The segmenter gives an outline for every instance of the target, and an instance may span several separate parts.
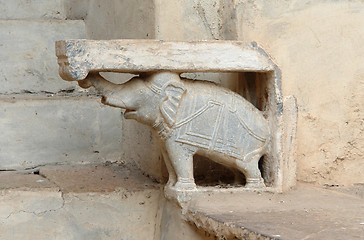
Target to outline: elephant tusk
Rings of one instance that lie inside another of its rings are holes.
[[[118,98],[107,96],[103,95],[105,96],[102,96],[101,102],[106,105],[107,105],[120,108],[124,109],[128,109],[127,108],[124,102],[119,98]]]

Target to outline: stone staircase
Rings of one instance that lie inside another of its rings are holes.
[[[41,167],[38,174],[22,174],[14,172],[0,173],[0,239],[4,240],[17,239],[95,239],[156,239],[160,231],[159,219],[161,212],[161,201],[162,196],[160,186],[143,175],[137,170],[129,166],[110,164],[104,165],[93,165],[51,166]]]
[[[97,98],[88,95],[92,94],[83,90],[74,84],[63,81],[58,74],[58,66],[55,54],[55,40],[86,38],[86,25],[81,16],[71,12],[68,0],[45,1],[41,0],[16,0],[12,1],[0,0],[0,85],[0,101],[2,106],[0,116],[0,127],[2,134],[0,142],[0,170],[18,170],[35,168],[41,165],[66,162],[79,163],[100,161],[100,156],[109,159],[120,159],[119,152],[121,138],[121,120],[119,111],[102,106]],[[103,115],[108,116],[107,120],[101,119]],[[108,144],[103,144],[106,137]]]
[[[350,239],[364,239],[364,185],[358,185],[354,187],[343,187],[333,186],[319,187],[309,184],[299,183],[295,189],[283,194],[251,192],[229,194],[220,192],[208,196],[202,195],[194,199],[191,203],[186,217],[197,226],[213,235],[223,237],[227,239],[283,239],[314,240],[329,239],[333,240]]]
[[[137,157],[148,156],[148,151],[141,154],[123,144],[125,136],[133,138],[136,146],[145,144],[151,136],[144,140],[138,136],[145,136],[145,131],[138,126],[137,131],[126,128],[118,110],[101,105],[97,96],[59,78],[54,46],[56,39],[89,38],[83,8],[88,1],[73,1],[80,6],[72,11],[69,0],[0,0],[0,105],[0,130],[2,134],[0,140],[0,239],[182,239],[364,239],[364,221],[363,186],[357,186],[353,189],[318,189],[309,185],[299,185],[297,190],[287,194],[253,193],[231,194],[228,190],[221,194],[204,194],[193,200],[185,215],[175,204],[164,199],[161,185],[144,176],[134,165],[120,163],[128,156],[127,163],[134,162]],[[146,168],[156,167],[149,163]],[[126,156],[120,156],[120,152],[124,152]],[[90,22],[97,23],[97,19]],[[110,164],[110,160],[117,163]]]
[[[93,92],[83,90],[74,83],[68,83],[59,78],[57,59],[55,53],[55,40],[67,39],[88,38],[86,22],[80,9],[96,1],[42,0],[0,0],[0,85],[0,130],[2,134],[0,141],[0,239],[159,239],[160,231],[159,222],[162,196],[159,185],[143,175],[137,168],[116,165],[109,162],[125,162],[121,152],[131,152],[121,143],[130,135],[134,139],[146,133],[141,127],[135,132],[122,131],[124,124],[119,110],[104,106]],[[71,12],[70,1],[80,5],[76,12]],[[134,141],[138,146],[142,140]],[[139,158],[144,153],[137,153]]]
[[[363,197],[364,187],[360,185],[350,188],[330,187],[321,188],[308,184],[298,184],[297,189],[284,194],[234,191],[228,189],[195,195],[189,205],[183,210],[173,202],[164,199],[162,186],[144,175],[132,164],[100,164],[44,166],[34,173],[4,172],[0,173],[0,239],[42,239],[140,239],[167,240],[172,239],[181,240],[246,239],[250,240],[259,239],[336,239],[364,239],[364,204]]]

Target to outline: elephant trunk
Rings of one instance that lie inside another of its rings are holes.
[[[81,88],[88,88],[92,86],[100,93],[102,94],[110,90],[114,89],[114,88],[119,85],[110,82],[105,79],[98,73],[89,73],[89,74],[85,79],[78,82]]]
[[[122,85],[112,83],[103,78],[99,73],[90,73],[87,77],[87,78],[79,82],[80,87],[84,88],[88,88],[92,86],[99,92],[102,96],[101,102],[106,105],[110,105],[111,106],[125,109],[127,107],[126,106],[123,101],[119,98],[117,96],[120,91],[123,87]]]

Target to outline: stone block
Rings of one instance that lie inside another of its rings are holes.
[[[296,155],[296,137],[298,114],[298,109],[297,102],[295,96],[289,95],[283,99],[284,114],[283,119],[284,128],[283,145],[284,158],[286,167],[283,181],[283,190],[288,190],[296,185],[297,161],[295,157]]]
[[[44,187],[37,187],[25,189],[18,185],[10,184],[11,189],[5,186],[0,186],[0,239],[34,239],[34,235],[38,239],[126,239],[155,239],[156,232],[159,231],[159,204],[161,195],[159,186],[136,170],[124,166],[110,165],[84,165],[73,166],[60,166],[52,168],[39,169],[43,177],[26,174],[21,176],[30,180],[54,181],[58,185],[59,189]],[[6,174],[11,182],[19,180],[19,174]],[[107,183],[112,183],[112,189]],[[104,178],[107,182],[105,185]]]
[[[169,42],[154,40],[115,40],[105,41],[83,40],[63,40],[56,42],[56,51],[60,68],[59,72],[62,78],[66,80],[81,80],[85,78],[89,71],[98,71],[96,70],[133,73],[159,71],[164,70],[178,72],[228,72],[251,71],[265,72],[274,70],[274,65],[262,50],[253,45],[247,47],[243,42],[215,41],[175,42]]]
[[[194,1],[188,0],[171,0],[167,1],[161,0],[154,0],[155,8],[156,38],[166,40],[191,41],[204,39],[229,40],[236,40],[236,26],[239,22],[239,15],[236,15],[234,7],[242,1],[221,1],[199,0]],[[170,19],[173,19],[173,24],[171,24]]]
[[[143,174],[133,163],[112,163],[108,162],[103,164],[87,164],[77,165],[73,164],[69,165],[46,166],[40,167],[39,174],[46,179],[60,187],[60,189],[64,194],[69,193],[77,193],[100,192],[104,193],[124,190],[129,191],[143,191],[147,189],[154,189],[159,191],[159,185],[154,182]]]
[[[50,180],[45,179],[41,176],[36,174],[18,174],[19,172],[10,171],[8,172],[5,171],[0,174],[0,188],[1,190],[12,189],[33,189],[46,188],[49,190],[56,189],[57,192],[59,189],[55,183],[48,181]]]
[[[0,193],[0,221],[2,226],[5,219],[11,219],[12,216],[21,213],[28,213],[32,215],[42,214],[48,211],[54,211],[61,208],[63,204],[62,193],[57,190],[59,189],[39,188],[35,190],[23,190],[19,189],[1,190]],[[0,232],[4,232],[3,228]],[[3,239],[1,235],[0,233],[0,238]]]
[[[123,123],[123,133],[122,144],[120,152],[122,159],[127,159],[132,162],[136,163],[140,169],[151,177],[159,181],[163,181],[162,178],[163,161],[161,158],[161,152],[159,144],[160,142],[157,136],[146,126],[133,120],[125,120]]]
[[[84,21],[70,21],[22,20],[0,20],[0,52],[1,50],[0,60],[2,63],[0,67],[0,80],[1,88],[0,93],[15,93],[24,91],[37,92],[44,91],[51,92],[55,92],[75,86],[62,80],[58,75],[58,69],[56,57],[54,55],[54,42],[59,39],[70,38],[85,38],[85,30]]]
[[[69,0],[71,7],[71,11],[69,14],[70,17],[82,16],[82,10],[87,10],[87,18],[85,18],[88,37],[90,39],[100,39],[100,40],[125,38],[130,39],[147,39],[145,38],[155,39],[155,31],[156,33],[154,17],[155,18],[154,0],[135,0],[131,1],[125,0],[108,0],[106,5],[105,0],[95,0],[91,1],[87,0],[79,0],[77,1]],[[86,3],[83,6],[78,3],[82,1]]]
[[[288,192],[284,194],[275,194],[250,192],[240,193],[221,192],[212,194],[201,194],[192,200],[185,216],[188,221],[193,223],[199,228],[220,239],[270,239],[328,239],[332,240],[351,239],[362,239],[364,232],[363,225],[364,201],[353,193],[347,192],[345,194],[336,191],[336,187],[328,189],[324,189],[307,184],[298,184],[296,190]]]
[[[99,103],[99,99],[77,97],[79,98],[59,98],[55,97],[42,99],[38,97],[27,97],[23,98],[19,97],[15,99],[0,99],[1,104],[0,117],[0,127],[2,134],[0,142],[0,169],[24,169],[46,164],[71,162],[75,163],[103,161],[115,161],[120,160],[121,155],[122,137],[122,127],[123,121],[119,109],[114,109],[109,107],[105,107]]]
[[[0,18],[3,19],[65,19],[66,15],[63,4],[64,0],[51,0],[53,1],[45,0],[0,0]]]
[[[296,97],[299,108],[297,130],[297,147],[296,156],[298,168],[297,180],[307,182],[314,182],[318,185],[349,185],[364,182],[364,159],[363,155],[364,143],[364,103],[364,49],[361,42],[364,37],[364,1],[328,1],[300,1],[292,2],[255,0],[253,1],[236,1],[236,15],[240,19],[237,23],[238,38],[247,41],[256,41],[265,46],[265,50],[271,54],[282,71],[283,92],[287,95],[291,94]]]
[[[65,231],[59,232],[53,231],[53,240],[57,235],[62,236],[66,239],[103,239],[128,239],[132,240],[147,239],[153,240],[156,229],[159,224],[156,220],[159,204],[160,194],[160,190],[153,190],[148,189],[141,191],[127,191],[123,190],[109,194],[96,194],[89,193],[69,194],[65,195],[65,214],[59,213],[57,217],[63,222]],[[44,226],[41,220],[39,225],[43,226],[42,232],[47,232],[46,222],[54,217],[50,213],[47,221],[47,215],[43,219]],[[57,224],[52,224],[51,229],[57,229]],[[33,224],[30,220],[27,225]]]

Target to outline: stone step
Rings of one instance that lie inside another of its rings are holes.
[[[282,194],[250,192],[219,192],[199,195],[191,200],[186,218],[200,228],[223,239],[287,239],[291,240],[300,239],[329,239],[333,240],[350,239],[364,239],[364,201],[356,191],[364,192],[364,185],[359,188],[346,187],[338,191],[334,188],[322,188],[300,183],[295,190]]]
[[[0,239],[4,240],[19,239],[38,239],[42,240],[57,239],[154,239],[159,227],[160,212],[159,207],[161,196],[161,189],[159,185],[142,175],[140,171],[131,166],[109,165],[80,165],[44,167],[39,170],[40,175],[11,173],[0,173]]]
[[[41,165],[55,163],[74,163],[121,160],[122,155],[122,139],[123,135],[122,128],[124,122],[119,109],[108,107],[101,104],[99,98],[83,97],[56,97],[42,98],[35,96],[27,95],[23,97],[17,96],[10,98],[4,97],[0,98],[0,130],[1,134],[0,143],[0,170],[32,168]]]
[[[59,163],[79,163],[129,160],[134,162],[146,173],[156,179],[161,179],[161,164],[159,142],[148,127],[133,120],[124,120],[120,109],[111,107],[101,104],[100,97],[92,96],[82,96],[75,94],[66,93],[62,95],[39,95],[35,94],[0,96],[0,131],[2,135],[0,139],[0,170],[22,170],[46,164]]]
[[[64,0],[51,0],[53,1],[45,0],[0,0],[0,18],[3,19],[65,19],[66,15],[64,3]]]
[[[59,77],[57,59],[55,55],[55,41],[62,39],[72,39],[85,38],[85,23],[81,20],[69,20],[65,21],[53,20],[0,20],[0,63],[0,82],[1,86],[0,93],[18,93],[23,91],[38,92],[42,91],[53,92],[57,92],[69,88],[74,88],[76,84],[65,82]]]

